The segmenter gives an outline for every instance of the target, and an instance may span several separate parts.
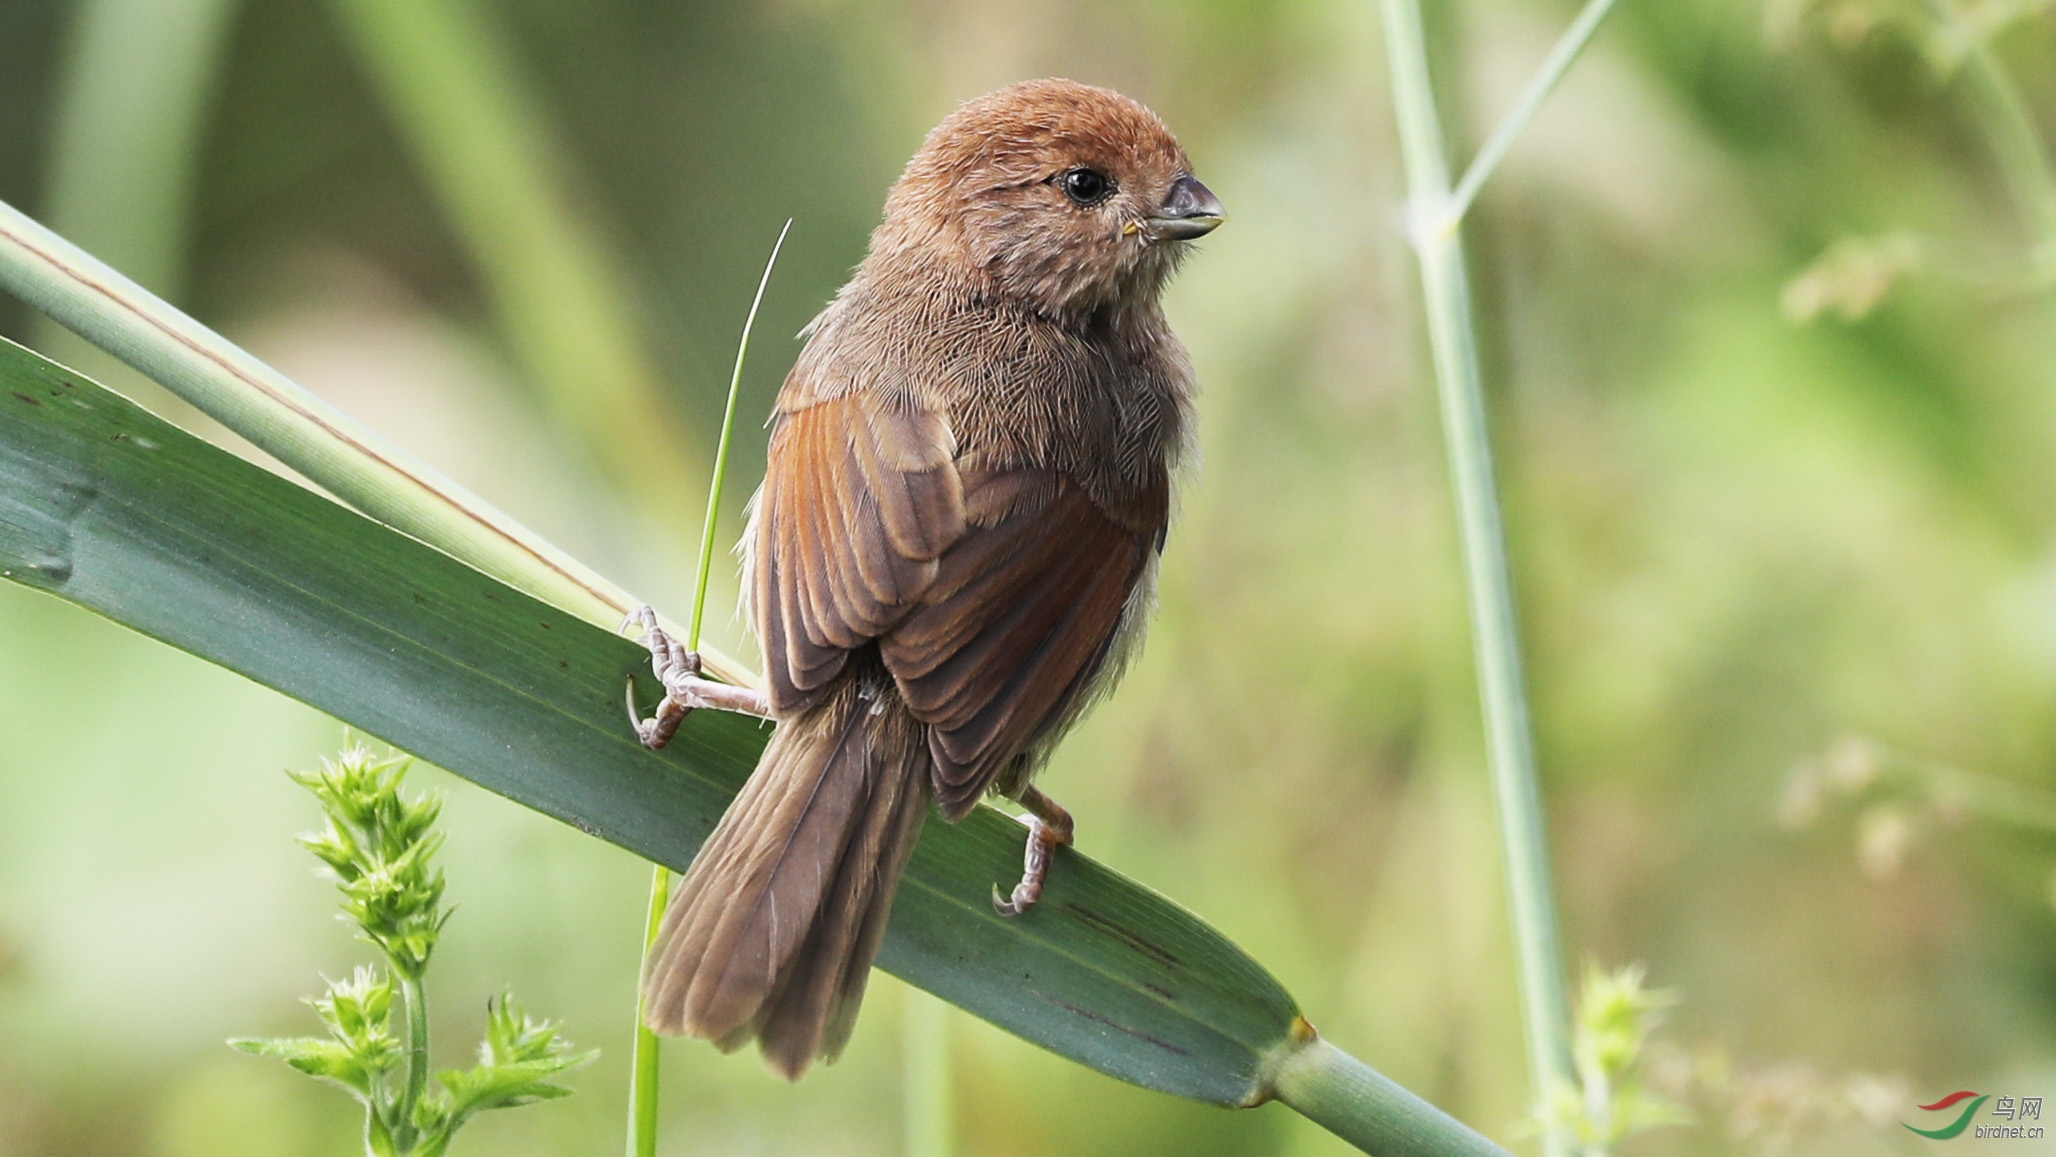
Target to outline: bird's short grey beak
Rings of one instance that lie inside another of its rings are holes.
[[[1191,240],[1205,235],[1220,225],[1225,218],[1221,204],[1211,191],[1194,177],[1187,175],[1177,178],[1159,211],[1147,218],[1151,240]]]

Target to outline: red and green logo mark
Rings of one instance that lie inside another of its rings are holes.
[[[1952,1139],[1965,1131],[1976,1111],[1990,1099],[1990,1095],[1981,1095],[1973,1091],[1964,1090],[1952,1093],[1931,1104],[1918,1106],[1922,1111],[1935,1112],[1949,1109],[1962,1102],[1969,1102],[1951,1124],[1934,1129],[1922,1129],[1909,1124],[1904,1126],[1919,1135],[1938,1140]]]
[[[2042,1126],[2020,1123],[2040,1120],[2043,1101],[2041,1097],[1994,1096],[1964,1089],[1948,1095],[1930,1104],[1917,1106],[1924,1112],[1947,1112],[1962,1104],[1962,1109],[1950,1123],[1929,1130],[1906,1123],[1906,1128],[1919,1135],[1936,1140],[1950,1140],[1964,1133],[1979,1109],[1989,1101],[1993,1102],[1990,1117],[1997,1123],[1977,1125],[1975,1136],[1982,1138],[2042,1139],[2045,1135]]]

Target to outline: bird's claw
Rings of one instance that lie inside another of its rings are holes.
[[[644,604],[628,614],[619,629],[640,628],[635,640],[650,650],[652,671],[666,691],[651,718],[642,718],[635,705],[633,675],[627,680],[626,697],[628,717],[640,743],[647,748],[657,751],[667,744],[690,711],[699,704],[691,694],[691,685],[698,680],[701,665],[698,653],[686,651],[663,630],[652,607]]]
[[[1020,820],[1030,831],[1025,845],[1022,877],[1009,895],[1003,896],[996,883],[991,891],[994,909],[1004,917],[1016,917],[1040,900],[1056,846],[1072,844],[1074,824],[1069,812],[1032,787],[1025,789],[1019,801],[1033,813]]]
[[[702,706],[769,719],[772,715],[767,697],[757,689],[705,679],[700,654],[686,649],[663,630],[653,609],[645,604],[626,616],[620,629],[639,628],[636,640],[650,651],[652,672],[666,691],[652,718],[642,719],[634,706],[633,678],[628,679],[628,714],[641,744],[654,750],[665,746],[689,712]]]

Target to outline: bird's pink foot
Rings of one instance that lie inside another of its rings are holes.
[[[653,609],[645,604],[632,612],[623,621],[621,629],[638,628],[636,640],[651,651],[652,672],[666,690],[651,719],[641,718],[635,706],[633,678],[629,680],[626,692],[628,716],[641,744],[654,750],[662,748],[671,739],[687,714],[701,706],[770,718],[769,705],[763,693],[702,678],[699,654],[688,651],[662,629]]]
[[[1002,896],[997,886],[993,888],[993,906],[1003,916],[1017,916],[1040,900],[1055,846],[1073,843],[1074,822],[1070,814],[1053,800],[1034,788],[1026,787],[1016,800],[1032,813],[1022,821],[1029,829],[1024,854],[1023,876],[1008,896]]]

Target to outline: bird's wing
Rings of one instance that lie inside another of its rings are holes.
[[[813,703],[842,669],[850,652],[874,640],[914,717],[929,725],[938,801],[952,817],[966,813],[1011,759],[1068,710],[1107,654],[1125,607],[1160,538],[1168,492],[1160,485],[1122,519],[1113,518],[1063,473],[1036,469],[957,469],[955,439],[946,419],[932,412],[893,409],[864,395],[844,395],[780,414],[756,514],[750,587],[773,706],[782,715]]]
[[[883,657],[915,717],[928,724],[937,802],[952,819],[967,812],[1012,759],[1069,710],[1109,653],[1131,593],[1147,567],[1162,518],[1162,495],[1134,526],[1119,525],[1072,480],[1054,471],[1014,469],[963,474],[966,533],[940,557],[937,572],[914,608],[880,642]]]
[[[782,715],[811,704],[841,670],[849,652],[880,636],[903,618],[933,583],[942,553],[964,536],[964,495],[954,462],[955,439],[945,418],[930,411],[892,408],[862,395],[845,395],[779,414],[771,440],[765,483],[758,498],[750,553],[752,610],[765,651],[771,705]]]

